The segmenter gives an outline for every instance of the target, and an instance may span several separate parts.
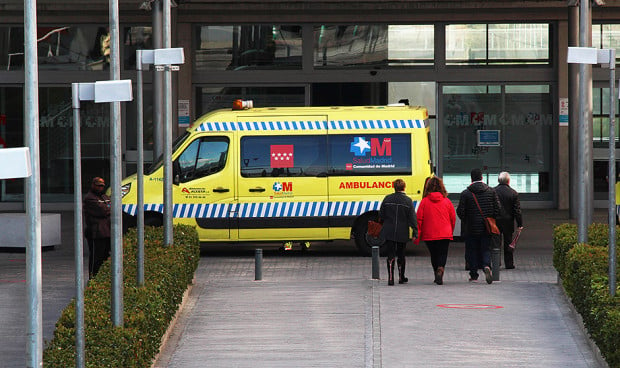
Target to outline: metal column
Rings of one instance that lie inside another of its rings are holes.
[[[73,167],[74,179],[74,247],[75,281],[76,293],[75,322],[76,330],[75,334],[76,368],[81,368],[85,366],[84,353],[85,340],[84,333],[84,291],[83,268],[83,222],[81,160],[80,110],[79,83],[72,83],[73,123],[73,159],[74,163]]]
[[[26,273],[28,322],[27,331],[27,367],[41,367],[43,346],[42,337],[42,290],[41,237],[41,214],[39,148],[39,110],[38,87],[37,21],[36,14],[36,0],[24,0],[25,70],[24,115],[24,131],[26,144],[30,151],[30,160],[32,175],[25,179],[25,203],[27,218]]]
[[[122,175],[121,171],[122,161],[120,101],[111,102],[110,137],[111,146],[110,151],[111,181],[111,266],[112,290],[111,311],[113,326],[123,326],[123,255],[122,232],[122,207],[121,187]],[[120,80],[120,64],[118,0],[110,0],[109,12],[110,26],[110,48],[111,52],[110,63],[110,80]]]
[[[164,134],[163,161],[164,173],[163,188],[164,210],[163,222],[164,228],[164,245],[173,245],[173,209],[172,186],[172,163],[171,159],[172,153],[172,99],[171,95],[172,83],[170,66],[168,64],[164,70],[164,102],[163,106],[164,114]],[[171,4],[170,0],[164,0],[163,5],[163,32],[164,48],[171,48]]]

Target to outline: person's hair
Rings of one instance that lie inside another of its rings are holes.
[[[474,181],[478,181],[482,180],[482,172],[480,169],[476,168],[471,170],[471,178],[472,182]]]
[[[441,193],[444,197],[447,197],[447,192],[443,183],[443,181],[440,177],[432,176],[427,182],[425,186],[424,191],[423,197],[425,197],[429,195],[429,194],[433,192],[437,192]]]
[[[393,187],[395,192],[403,191],[405,190],[406,184],[404,180],[400,179],[396,179],[393,183]]]
[[[505,172],[500,172],[500,174],[498,176],[498,183],[503,184],[508,184],[508,183],[510,180],[510,176],[508,172],[504,171]]]

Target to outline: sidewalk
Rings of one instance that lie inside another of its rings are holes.
[[[518,246],[515,270],[500,270],[501,281],[492,284],[468,282],[463,259],[464,243],[452,243],[443,287],[434,285],[429,258],[424,246],[413,247],[408,253],[408,284],[388,287],[382,257],[380,281],[371,280],[371,259],[352,256],[320,257],[300,253],[276,257],[265,256],[263,263],[263,281],[254,281],[254,260],[252,254],[202,257],[195,284],[156,366],[161,367],[268,367],[460,367],[487,366],[512,367],[604,367],[572,312],[559,285],[552,264],[552,225],[569,221],[563,211],[530,210],[525,212],[526,229]]]
[[[552,265],[552,225],[567,222],[567,211],[541,210],[524,210],[524,220],[526,225],[515,256],[516,270],[500,270],[501,281],[492,284],[467,282],[467,274],[464,268],[464,243],[452,242],[443,286],[434,285],[428,253],[424,246],[409,246],[407,270],[409,284],[387,287],[385,257],[380,261],[381,281],[371,280],[371,258],[359,257],[350,242],[317,243],[305,254],[295,250],[284,253],[266,249],[264,253],[262,281],[254,281],[254,254],[252,249],[236,245],[223,247],[219,251],[204,247],[195,282],[156,367],[461,367],[484,366],[513,367],[601,367],[598,360],[557,283],[557,275]],[[2,367],[24,367],[26,359],[26,316],[25,252],[2,250],[0,254],[0,312]],[[44,340],[50,340],[58,315],[74,295],[73,244],[72,213],[63,213],[63,244],[43,253],[43,324]],[[606,222],[606,210],[595,212],[597,222]],[[479,307],[472,304],[498,307]]]

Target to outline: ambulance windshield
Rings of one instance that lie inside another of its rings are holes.
[[[157,160],[153,162],[151,166],[147,169],[145,173],[146,175],[150,175],[153,173],[162,166],[163,160],[163,155],[162,153]],[[178,137],[173,141],[172,146],[172,153],[174,153],[179,147],[187,138],[190,134],[187,130],[184,134]]]

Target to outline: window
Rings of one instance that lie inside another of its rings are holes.
[[[541,193],[536,196],[542,200],[550,197],[551,189],[553,125],[552,95],[550,85],[512,85],[442,86],[440,99],[442,113],[437,116],[443,133],[440,144],[442,149],[442,174],[447,191],[451,193],[459,193],[471,183],[470,172],[472,168],[481,168],[484,173],[484,179],[490,186],[496,186],[498,173],[505,170],[511,173],[511,186],[521,193]],[[486,130],[499,130],[500,146],[493,147],[478,145],[477,132]]]
[[[56,26],[39,26],[37,30],[37,40],[38,66],[40,70],[103,70],[108,66],[110,54],[109,32],[107,25],[58,25]],[[0,67],[4,70],[24,70],[24,27],[0,27],[0,51]]]
[[[197,48],[195,52],[195,68],[199,71],[265,69],[301,69],[301,26],[289,25],[230,25],[228,26],[207,26],[197,27]]]
[[[229,140],[225,137],[204,137],[195,140],[189,145],[179,157],[177,161],[177,165],[180,182],[186,182],[210,175],[218,172],[224,169],[227,159]]]
[[[233,86],[229,87],[202,87],[196,88],[197,114],[199,116],[214,110],[226,108],[231,109],[234,99],[252,100],[255,107],[267,107],[276,106],[280,107],[289,106],[304,106],[304,86],[284,86],[280,87],[276,86],[260,86],[240,87]]]
[[[123,64],[125,70],[136,70],[136,50],[148,50],[153,49],[152,38],[152,27],[144,27],[139,26],[135,27],[125,27],[123,35]]]
[[[326,136],[257,136],[255,137],[245,137],[241,139],[241,176],[246,177],[306,177],[327,176]]]
[[[446,26],[446,65],[482,65],[523,64],[550,64],[549,39],[550,28],[548,24],[454,24]]]
[[[593,102],[593,143],[595,148],[605,148],[609,147],[609,114],[610,110],[609,103],[610,99],[609,92],[609,88],[592,88]],[[618,141],[620,133],[620,128],[616,118],[616,144]],[[616,116],[617,117],[619,110],[618,99],[613,99],[616,103],[615,108]]]
[[[353,135],[329,135],[329,157],[330,163],[329,176],[380,175],[394,175],[398,174],[407,175],[412,174],[411,161],[411,136],[407,134],[379,134]]]
[[[433,65],[434,59],[434,25],[322,25],[314,28],[314,67],[319,68],[352,68],[387,67],[421,65]]]
[[[596,48],[603,48],[608,49],[612,48],[616,50],[616,59],[620,58],[620,24],[592,24],[592,46]]]

